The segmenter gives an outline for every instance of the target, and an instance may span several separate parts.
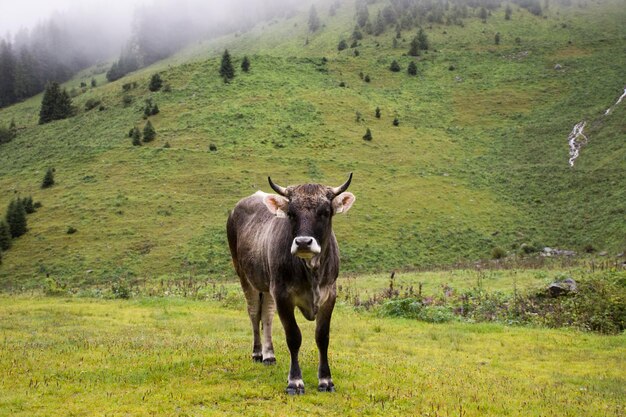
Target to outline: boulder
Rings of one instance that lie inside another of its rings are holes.
[[[575,280],[570,277],[560,281],[556,281],[552,283],[548,286],[548,291],[550,296],[554,298],[576,292],[577,288],[577,284],[576,284]]]

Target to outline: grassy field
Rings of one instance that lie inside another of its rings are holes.
[[[620,253],[626,246],[626,174],[623,134],[624,106],[618,107],[609,118],[597,118],[616,100],[624,84],[624,9],[621,1],[609,1],[551,8],[541,18],[515,7],[511,21],[505,21],[500,8],[484,23],[472,16],[462,26],[433,24],[426,28],[432,48],[418,59],[418,77],[388,71],[390,61],[397,58],[404,70],[411,59],[405,55],[413,32],[405,31],[398,47],[392,48],[393,30],[361,40],[357,58],[350,49],[337,52],[337,42],[350,35],[354,26],[354,4],[346,1],[332,18],[321,12],[324,27],[317,34],[306,34],[306,12],[255,27],[250,31],[196,44],[177,55],[112,83],[105,83],[102,67],[86,71],[66,85],[71,88],[95,75],[99,85],[73,98],[79,114],[70,119],[37,126],[40,96],[0,111],[0,124],[15,119],[20,135],[0,148],[0,209],[16,196],[31,195],[44,206],[28,218],[29,233],[16,240],[0,265],[0,289],[11,290],[38,288],[47,275],[68,286],[87,287],[122,279],[135,280],[192,277],[220,280],[233,277],[223,232],[227,213],[238,199],[266,186],[267,175],[284,184],[309,181],[339,184],[354,170],[352,190],[358,199],[351,213],[335,222],[345,271],[366,272],[413,268],[489,258],[495,246],[515,254],[523,244]],[[142,108],[147,97],[157,103],[162,113],[151,117],[158,139],[141,147],[133,147],[126,133],[134,126],[143,127]],[[567,167],[567,135],[574,124],[584,118],[590,119],[590,139],[574,169]],[[241,73],[228,85],[218,77],[219,55],[228,46],[238,64],[245,53],[251,58],[251,73]],[[172,91],[149,93],[147,86],[150,75],[158,71]],[[46,168],[56,167],[56,186],[45,190],[38,188]],[[90,97],[101,100],[106,109],[85,111],[83,106]],[[123,93],[122,84],[135,81],[139,87]],[[366,128],[372,129],[372,142],[361,140]],[[493,33],[501,32],[501,44],[493,45]],[[370,84],[360,80],[359,71],[371,76]],[[373,117],[376,106],[382,109],[381,119]],[[123,96],[130,96],[132,104],[124,106]],[[373,15],[382,2],[371,5]],[[401,125],[391,126],[396,115]]]
[[[330,360],[337,391],[333,394],[315,392],[317,352],[313,338],[314,326],[299,317],[304,336],[301,357],[307,394],[292,398],[285,394],[288,354],[281,325],[275,326],[276,367],[257,365],[250,360],[251,339],[248,319],[239,303],[187,300],[175,298],[142,298],[129,301],[74,298],[0,297],[0,402],[0,416],[84,416],[165,415],[180,416],[227,415],[357,415],[484,416],[622,416],[626,411],[625,336],[601,336],[570,331],[507,327],[502,325],[457,323],[438,325],[409,320],[381,318],[371,314],[356,313],[349,307],[340,303],[334,316],[331,338]]]

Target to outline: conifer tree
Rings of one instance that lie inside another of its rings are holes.
[[[409,47],[408,55],[413,56],[418,56],[420,55],[419,48],[419,42],[417,36],[415,36],[412,40],[410,44],[410,49]]]
[[[375,110],[375,117],[379,119],[380,119],[381,115],[381,110],[378,106]]]
[[[401,68],[399,64],[396,60],[393,60],[390,66],[390,70],[393,72],[397,72],[401,71]]]
[[[315,7],[316,6],[312,5],[309,12],[309,17],[308,24],[310,32],[316,32],[319,28],[321,24]]]
[[[494,41],[495,45],[499,45],[500,43],[500,33],[498,32],[497,31],[494,37]]]
[[[141,146],[141,132],[138,127],[134,127],[132,130],[131,136],[132,140],[132,144],[135,146]]]
[[[358,26],[363,27],[365,26],[369,19],[369,13],[367,5],[368,4],[364,1],[361,1],[357,2],[357,13],[356,11],[357,18],[357,22]]]
[[[149,85],[149,90],[153,92],[159,91],[161,88],[163,83],[161,78],[159,74],[157,73],[152,75]]]
[[[511,18],[512,10],[509,4],[508,3],[505,9],[505,14],[504,16],[505,20],[510,20]]]
[[[71,116],[72,112],[72,101],[65,89],[62,90],[57,82],[52,82],[47,84],[44,93],[40,110],[39,124],[44,124],[56,120],[64,119]]]
[[[249,72],[250,66],[250,62],[247,56],[244,56],[244,57],[241,64],[241,68],[243,72]]]
[[[224,80],[224,82],[228,82],[235,77],[235,72],[232,63],[230,55],[227,49],[226,49],[223,54],[221,62],[220,71],[219,70],[220,75]]]
[[[367,141],[371,141],[372,140],[372,136],[371,132],[369,128],[367,128],[366,131],[365,136],[364,134],[363,139]]]
[[[155,103],[151,110],[150,115],[155,115],[159,113],[160,111],[157,104]]]
[[[420,28],[417,35],[418,45],[420,50],[428,50],[429,48],[429,43],[428,38],[426,34],[422,28]]]
[[[29,197],[22,198],[20,201],[22,204],[26,213],[27,214],[31,214],[35,212],[34,204],[33,201],[32,196],[27,196]]]
[[[153,140],[156,136],[156,132],[151,122],[148,119],[148,121],[144,127],[143,132],[143,141],[145,142],[149,142]]]
[[[7,209],[6,218],[6,223],[8,224],[11,235],[14,238],[18,237],[26,233],[27,229],[26,213],[22,204],[17,200],[12,200],[9,205]]]
[[[416,75],[417,75],[417,66],[414,61],[411,61],[408,66],[407,71],[408,74],[413,76]]]
[[[54,168],[48,168],[42,182],[41,188],[45,189],[50,187],[55,184],[54,175]]]
[[[376,20],[374,24],[373,31],[375,36],[378,36],[384,32],[385,28],[385,21],[381,12],[379,10]]]
[[[9,249],[12,244],[12,239],[10,229],[8,225],[4,219],[0,219],[0,250],[5,251]]]

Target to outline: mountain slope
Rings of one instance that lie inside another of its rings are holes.
[[[40,96],[0,111],[0,123],[15,119],[21,132],[15,140],[0,147],[0,207],[5,207],[16,194],[32,196],[44,206],[28,217],[30,230],[4,255],[0,273],[2,288],[36,287],[46,275],[71,285],[93,285],[120,278],[233,277],[223,229],[228,210],[241,198],[259,189],[268,190],[267,175],[282,185],[311,181],[338,185],[354,171],[352,190],[358,198],[351,212],[334,220],[345,271],[388,270],[487,258],[496,245],[512,251],[523,243],[617,251],[624,247],[625,166],[623,105],[605,119],[598,117],[617,99],[626,78],[625,30],[619,23],[626,15],[617,1],[582,8],[553,6],[545,19],[516,8],[509,22],[498,8],[484,24],[477,18],[466,19],[463,27],[434,24],[426,29],[432,48],[417,59],[418,77],[407,76],[406,67],[413,58],[405,56],[414,31],[404,31],[397,48],[392,47],[393,28],[377,37],[368,35],[360,43],[358,57],[351,48],[337,52],[337,42],[349,38],[355,23],[353,3],[342,4],[334,18],[320,12],[324,26],[317,34],[307,34],[305,13],[239,34],[194,45],[176,56],[114,82],[89,90],[73,99],[80,111],[75,118],[37,126]],[[147,97],[156,102],[162,112],[149,118],[158,132],[156,141],[134,148],[126,133],[134,126],[143,127],[143,105]],[[580,119],[598,120],[590,130],[590,140],[573,169],[568,166],[567,134]],[[252,69],[226,84],[218,77],[219,55],[227,46],[238,64],[245,53],[250,57]],[[158,71],[172,91],[148,92],[150,75]],[[47,190],[38,187],[48,166],[55,166],[57,185]],[[106,110],[82,110],[89,97],[101,100]],[[404,70],[396,74],[387,69],[394,58]],[[137,81],[138,87],[125,93],[121,85]],[[367,127],[373,132],[371,143],[361,139]],[[494,32],[501,32],[501,45],[494,45]],[[380,2],[370,6],[370,15],[385,4]],[[374,117],[376,106],[383,112],[380,120]],[[372,79],[368,84],[361,79],[360,71]],[[124,95],[133,98],[129,106],[123,104]],[[69,225],[79,232],[66,234]]]

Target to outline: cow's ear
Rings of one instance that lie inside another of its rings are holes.
[[[335,214],[347,212],[351,207],[355,200],[355,196],[349,192],[343,192],[334,198],[332,202],[333,210]]]
[[[268,194],[263,197],[263,202],[271,213],[277,216],[282,218],[286,217],[286,213],[289,200],[287,198],[274,194]]]

